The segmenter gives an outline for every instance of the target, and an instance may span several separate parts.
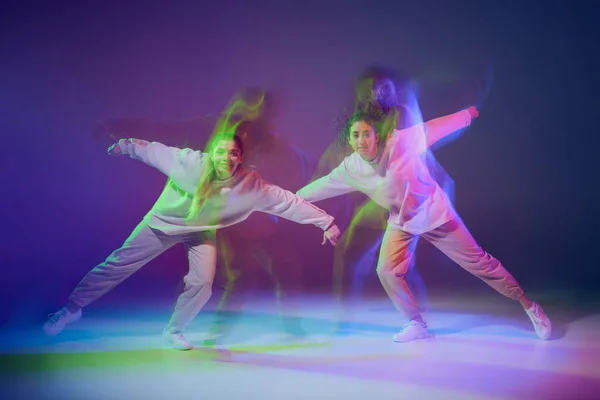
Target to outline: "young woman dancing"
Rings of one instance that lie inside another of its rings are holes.
[[[297,194],[307,200],[313,202],[355,191],[363,192],[379,205],[389,210],[389,218],[381,247],[377,270],[381,283],[397,309],[407,317],[408,321],[399,332],[394,335],[394,341],[406,342],[430,336],[405,277],[413,256],[418,238],[422,236],[463,268],[481,279],[500,293],[520,303],[533,323],[537,335],[542,339],[548,339],[551,332],[551,323],[539,305],[528,299],[514,277],[493,257],[479,246],[454,209],[446,194],[432,177],[425,161],[425,155],[431,145],[450,134],[471,124],[472,119],[478,117],[478,110],[474,107],[401,130],[396,130],[401,107],[382,107],[378,101],[373,101],[366,110],[355,114],[350,118],[344,131],[340,133],[340,140],[351,145],[354,152],[329,174],[301,189]],[[373,99],[381,98],[376,93]]]
[[[83,308],[95,301],[160,254],[177,243],[184,243],[188,252],[189,272],[184,279],[185,287],[176,304],[171,318],[164,332],[164,337],[175,349],[187,350],[193,347],[185,338],[182,333],[187,324],[195,317],[210,297],[216,264],[215,230],[238,223],[248,218],[252,212],[258,211],[274,215],[303,224],[312,224],[325,230],[323,244],[328,240],[335,246],[340,233],[331,216],[292,193],[262,180],[258,174],[242,167],[244,152],[242,140],[232,131],[221,131],[217,125],[215,136],[209,141],[206,153],[191,150],[168,147],[160,143],[133,139],[121,139],[109,148],[109,154],[129,156],[156,168],[169,177],[166,187],[154,206],[121,247],[88,273],[73,291],[66,306],[50,316],[43,328],[48,335],[55,335],[61,332],[66,325],[79,319]]]
[[[262,276],[261,272],[267,272],[277,290],[278,303],[282,311],[284,329],[288,332],[301,332],[300,319],[289,317],[296,314],[303,273],[303,269],[297,247],[297,225],[264,213],[254,213],[242,222],[218,231],[216,241],[219,268],[215,280],[223,284],[224,292],[215,312],[215,321],[234,321],[247,298],[243,290],[253,287],[255,275]],[[245,168],[256,171],[261,177],[271,183],[294,192],[310,181],[310,163],[306,154],[284,137],[277,133],[276,122],[282,106],[281,98],[275,93],[258,87],[249,86],[238,91],[231,100],[225,115],[218,119],[220,123],[235,124],[235,121],[242,121],[236,129],[244,144],[245,153],[244,162]],[[146,118],[124,117],[100,121],[94,126],[93,135],[99,137],[110,137],[113,141],[120,137],[134,137],[150,141],[156,141],[178,147],[205,148],[217,117],[198,116],[175,121],[163,121]],[[228,323],[227,330],[234,325]]]
[[[333,282],[334,293],[338,299],[343,299],[347,293],[349,302],[341,302],[344,312],[344,320],[340,322],[338,330],[345,333],[354,328],[354,324],[348,321],[354,313],[354,305],[359,301],[363,293],[367,276],[371,269],[375,269],[381,244],[387,225],[388,211],[360,192],[352,192],[326,205],[333,208],[333,214],[342,228],[347,225],[334,251]],[[401,88],[407,85],[390,70],[379,67],[372,67],[365,70],[355,82],[352,108],[354,112],[367,111],[375,99],[382,102],[385,107],[392,108],[401,106],[397,85]],[[312,181],[324,176],[354,152],[348,141],[336,140],[326,150],[320,160]],[[428,309],[428,298],[424,280],[415,268],[417,256],[413,256],[405,277],[419,305],[419,309],[423,311]],[[436,180],[448,193],[452,193],[453,183],[451,179],[435,161],[432,155],[428,154],[428,166],[436,165]],[[397,128],[401,129],[412,125],[410,116],[402,114],[407,117],[397,123]],[[340,126],[338,132],[343,131],[346,127]]]

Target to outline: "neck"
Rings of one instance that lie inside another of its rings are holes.
[[[375,162],[378,158],[379,154],[379,146],[378,146],[375,152],[371,154],[364,154],[366,155],[359,154],[362,159],[370,163],[371,163]]]

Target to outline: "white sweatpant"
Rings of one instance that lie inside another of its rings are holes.
[[[114,251],[105,261],[94,268],[84,277],[71,294],[70,301],[82,307],[89,305],[123,281],[150,261],[177,243],[184,243],[188,255],[189,265],[189,271],[184,280],[185,285],[183,293],[179,296],[170,321],[165,330],[174,333],[181,332],[196,316],[209,299],[211,295],[216,266],[216,250],[214,232],[200,232],[182,235],[170,236],[151,228],[146,221],[142,221],[125,241],[122,247]]]

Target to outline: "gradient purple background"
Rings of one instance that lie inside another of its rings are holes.
[[[0,265],[3,280],[1,322],[39,320],[62,303],[81,276],[120,245],[156,199],[166,179],[156,171],[132,160],[106,157],[107,142],[91,138],[90,129],[96,119],[124,116],[143,116],[167,120],[219,112],[236,89],[249,84],[277,86],[285,95],[279,131],[316,159],[335,135],[333,120],[348,100],[353,79],[363,67],[377,63],[401,69],[430,83],[421,100],[425,119],[464,108],[475,95],[453,74],[482,71],[488,63],[495,67],[495,83],[482,108],[480,120],[459,139],[435,153],[456,182],[456,206],[473,234],[486,249],[504,262],[526,289],[595,290],[600,274],[597,267],[598,190],[597,159],[599,114],[597,110],[599,33],[593,26],[594,12],[559,2],[479,2],[475,1],[437,2],[374,2],[369,10],[365,1],[272,2],[258,1],[117,3],[105,2],[7,2],[0,11],[0,130],[2,134],[2,233]],[[183,249],[177,247],[150,264],[116,290],[115,296],[161,288],[172,295],[187,266]],[[419,267],[428,284],[449,287],[484,287],[427,245],[420,249]],[[330,285],[332,249],[321,249],[319,232],[309,229],[300,242],[314,250],[313,262],[306,262],[306,284],[316,287]]]

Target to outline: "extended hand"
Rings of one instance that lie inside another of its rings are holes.
[[[120,140],[113,144],[108,148],[108,154],[111,155],[122,155],[123,153],[120,145],[122,141],[127,140],[125,139],[120,139]]]
[[[322,245],[326,245],[327,239],[334,246],[336,245],[339,239],[341,233],[337,225],[333,224],[328,230],[324,232],[323,240]]]
[[[471,117],[471,119],[475,119],[479,116],[479,112],[475,106],[472,106],[467,109],[467,110]]]

